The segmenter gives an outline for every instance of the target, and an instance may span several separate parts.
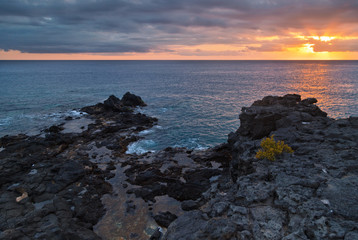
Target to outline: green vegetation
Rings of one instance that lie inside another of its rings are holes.
[[[272,136],[270,138],[266,138],[262,140],[260,145],[261,149],[257,151],[256,156],[257,159],[265,159],[265,158],[271,161],[275,161],[277,156],[283,153],[283,152],[292,153],[294,152],[291,147],[290,147],[282,141],[277,141],[277,143],[274,139],[274,135],[270,135]]]

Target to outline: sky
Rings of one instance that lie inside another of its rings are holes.
[[[312,60],[317,59],[358,60],[358,0],[0,0],[0,60],[42,60],[161,60]]]

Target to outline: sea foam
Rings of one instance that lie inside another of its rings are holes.
[[[151,140],[139,140],[141,141],[134,142],[128,145],[128,149],[126,152],[126,154],[143,154],[149,152],[154,152],[156,151],[152,150],[157,144],[155,141]]]

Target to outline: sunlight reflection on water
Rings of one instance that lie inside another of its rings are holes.
[[[321,107],[322,110],[327,112],[330,117],[337,118],[347,117],[355,112],[357,100],[358,89],[357,78],[343,82],[345,72],[335,72],[330,63],[323,63],[319,64],[312,64],[306,65],[300,69],[298,69],[293,73],[295,81],[290,82],[289,87],[293,89],[301,95],[302,99],[310,97],[315,97],[318,101],[317,105]],[[354,106],[353,109],[348,106]]]

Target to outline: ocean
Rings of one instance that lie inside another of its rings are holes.
[[[32,135],[49,126],[63,122],[66,116],[80,116],[78,109],[84,106],[95,104],[104,100],[111,94],[121,97],[125,92],[129,91],[141,97],[149,106],[136,110],[159,119],[158,126],[140,133],[145,139],[130,145],[129,152],[140,153],[154,151],[168,147],[185,147],[193,149],[204,149],[225,142],[228,134],[239,127],[239,114],[242,106],[250,106],[254,101],[269,95],[283,95],[289,93],[301,94],[302,98],[313,97],[318,99],[317,105],[332,118],[343,118],[358,114],[358,61],[0,61],[0,136],[23,133]]]

